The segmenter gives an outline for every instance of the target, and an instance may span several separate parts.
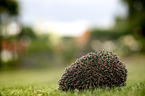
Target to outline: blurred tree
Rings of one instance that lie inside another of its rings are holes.
[[[31,27],[27,27],[23,26],[19,34],[18,35],[19,39],[20,38],[24,36],[27,36],[31,38],[32,39],[36,39],[36,36],[32,28]]]
[[[127,3],[128,7],[128,18],[131,19],[138,18],[136,17],[141,15],[139,14],[143,14],[145,11],[145,1],[143,0],[122,0]]]
[[[5,23],[5,20],[7,16],[10,17],[18,15],[19,10],[18,12],[19,8],[17,1],[13,0],[0,0],[0,55],[1,57],[1,50],[2,52],[1,47],[1,43],[3,42],[1,42],[3,38],[2,33],[2,24]],[[2,62],[0,57],[0,65],[1,67]]]
[[[145,38],[145,1],[143,0],[122,0],[127,3],[128,7],[128,17],[127,18],[130,23],[132,26],[132,27],[136,27],[137,26],[141,27],[142,31],[142,34]]]
[[[128,5],[128,15],[126,19],[127,19],[128,25],[127,23],[128,32],[132,32],[135,37],[142,43],[142,51],[144,51],[145,53],[145,42],[144,44],[145,38],[145,0],[121,0],[124,2]]]
[[[8,13],[10,15],[18,15],[18,5],[17,1],[13,0],[0,0],[0,12],[1,14],[6,13]]]

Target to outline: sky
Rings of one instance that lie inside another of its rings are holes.
[[[52,30],[59,31],[59,29],[61,30],[60,34],[65,35],[71,35],[71,34],[68,34],[67,30],[72,30],[72,32],[68,32],[70,33],[74,33],[73,32],[73,29],[77,29],[75,30],[74,30],[77,34],[78,33],[80,32],[76,31],[79,26],[80,24],[80,29],[81,31],[91,27],[106,28],[113,26],[115,16],[126,16],[127,11],[127,7],[119,0],[18,0],[19,3],[21,7],[20,12],[20,19],[24,24],[37,27],[39,25],[41,28],[38,29],[48,30],[46,31]],[[47,25],[52,25],[48,27]],[[67,31],[65,32],[63,34],[63,31]],[[58,27],[61,26],[62,28]],[[68,27],[67,28],[67,29],[64,28]],[[75,35],[76,34],[72,34],[73,35]]]

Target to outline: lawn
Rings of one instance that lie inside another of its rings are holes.
[[[125,87],[110,89],[101,89],[99,88],[93,91],[91,90],[86,90],[79,92],[81,91],[76,90],[73,92],[63,92],[59,90],[58,89],[58,81],[61,76],[62,72],[63,74],[64,69],[58,69],[32,70],[22,70],[12,71],[0,72],[0,96],[103,96],[145,96],[145,62],[144,57],[140,57],[136,56],[134,57],[128,58],[123,60],[127,65],[128,71],[128,75],[127,84]]]

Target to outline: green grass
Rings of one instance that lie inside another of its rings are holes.
[[[64,69],[38,70],[20,70],[14,71],[0,72],[0,96],[103,96],[145,96],[145,62],[144,58],[140,59],[137,59],[138,57],[134,58],[129,58],[126,60],[123,61],[127,64],[128,72],[129,70],[128,75],[127,84],[125,87],[110,89],[99,89],[99,88],[93,91],[89,90],[80,91],[76,90],[73,92],[63,92],[59,90],[58,89],[58,81],[61,76],[62,72],[63,74]]]

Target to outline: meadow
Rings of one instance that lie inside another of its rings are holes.
[[[99,88],[92,91],[93,90],[88,90],[80,91],[76,90],[73,92],[67,91],[69,92],[63,92],[59,90],[58,89],[58,81],[60,78],[65,69],[66,68],[42,69],[20,70],[10,71],[0,72],[0,96],[145,96],[145,61],[144,56],[131,56],[133,57],[129,57],[122,60],[125,64],[126,63],[128,71],[128,76],[126,84],[128,84],[126,86],[122,87],[118,87],[111,89],[107,89],[109,88],[103,89]]]

